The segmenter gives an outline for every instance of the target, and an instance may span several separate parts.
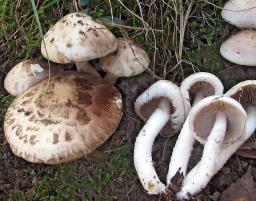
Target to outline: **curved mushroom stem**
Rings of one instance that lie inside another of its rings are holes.
[[[244,143],[252,136],[256,129],[256,123],[255,125],[256,119],[256,107],[254,106],[250,106],[246,108],[247,115],[247,119],[245,127],[245,132],[243,136],[238,140],[235,142],[231,144],[222,145],[221,151],[219,153],[218,165],[215,165],[214,170],[214,172],[210,173],[212,174],[207,176],[211,177],[209,179],[213,177],[225,164],[229,158],[233,155],[240,146]],[[194,178],[198,177],[198,172],[202,173],[202,171],[201,167],[196,165],[189,173],[186,178],[185,180],[187,181],[189,181],[193,179]],[[184,180],[184,185],[185,183],[185,181]]]
[[[162,99],[159,104],[157,108],[151,115],[144,126],[139,133],[138,137],[136,139],[134,150],[134,163],[137,173],[142,184],[144,188],[148,194],[157,194],[161,193],[165,191],[166,187],[159,179],[153,165],[152,158],[152,149],[153,143],[156,137],[169,120],[170,116],[170,105],[167,99]]]
[[[104,78],[105,80],[113,84],[115,84],[118,78],[118,77],[110,73],[106,73],[105,77]]]
[[[178,173],[183,175],[185,178],[187,167],[191,153],[193,149],[193,145],[195,140],[191,133],[188,125],[188,121],[186,120],[181,130],[172,152],[171,160],[170,160],[168,172],[167,177],[167,185],[169,186],[171,183],[172,178]],[[204,94],[202,92],[198,92],[195,96],[192,106],[194,106],[204,98],[205,98]]]
[[[254,106],[250,106],[246,109],[247,115],[247,119],[245,127],[245,132],[243,136],[238,140],[232,144],[229,144],[223,147],[220,154],[220,158],[219,169],[223,167],[226,162],[230,157],[230,156],[234,154],[238,148],[250,138],[254,133],[256,129],[256,123],[255,125],[256,119],[256,107]]]
[[[210,134],[209,135],[205,144],[203,153],[202,157],[200,161],[191,171],[183,181],[183,186],[181,190],[177,195],[179,198],[186,199],[202,190],[206,186],[210,180],[217,172],[215,167],[219,167],[219,159],[221,151],[221,146],[225,136],[227,125],[227,118],[224,112],[217,112],[216,119]],[[196,175],[195,173],[194,169],[196,170]]]
[[[76,67],[78,72],[82,72],[94,75],[98,77],[100,77],[100,75],[90,63],[86,62],[81,62],[83,63],[75,63]]]

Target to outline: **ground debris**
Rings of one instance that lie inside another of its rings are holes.
[[[256,197],[256,182],[254,182],[254,179],[252,175],[252,171],[250,167],[245,174],[236,182],[230,185],[222,194],[220,198],[220,201],[254,201]]]

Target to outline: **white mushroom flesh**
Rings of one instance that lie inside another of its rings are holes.
[[[160,101],[159,105],[152,114],[149,118],[144,126],[139,133],[138,137],[136,139],[134,150],[134,163],[137,173],[142,184],[145,190],[150,194],[157,194],[161,193],[165,191],[166,187],[159,179],[153,165],[152,158],[152,147],[155,139],[161,130],[166,124],[169,120],[170,116],[170,110],[169,101],[165,99]]]
[[[195,106],[199,102],[206,97],[210,95],[221,95],[223,92],[223,86],[220,80],[214,75],[209,73],[201,72],[202,73],[197,73],[190,76],[185,79],[181,85],[181,91],[183,96],[185,100],[185,108],[187,108],[187,114],[190,108],[190,101],[192,98],[189,93],[190,89],[195,84],[200,85],[194,87],[195,94],[194,94],[192,106]],[[172,179],[177,173],[182,174],[184,177],[186,174],[187,167],[191,153],[193,149],[194,139],[189,129],[187,120],[186,120],[181,130],[178,138],[173,149],[168,171],[167,178],[167,185],[170,185]],[[179,157],[182,155],[184,157]],[[202,86],[205,85],[205,87]]]

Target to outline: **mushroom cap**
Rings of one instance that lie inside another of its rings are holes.
[[[225,3],[224,7],[221,14],[224,19],[225,20],[231,24],[237,27],[242,28],[256,28],[256,20],[255,22],[256,14],[256,1],[254,0],[229,0],[229,1]]]
[[[105,56],[106,55],[116,50],[117,46],[117,41],[115,37],[105,26],[98,23],[94,19],[87,15],[82,13],[70,13],[61,19],[52,27],[48,31],[45,35],[43,40],[41,44],[41,52],[44,57],[54,62],[59,63],[69,63],[82,62]],[[48,49],[46,54],[45,46]],[[47,57],[47,52],[49,57]]]
[[[197,93],[200,92],[206,97],[213,95],[222,95],[223,93],[224,88],[222,83],[219,78],[214,75],[210,73],[204,72],[199,72],[191,75],[184,79],[182,83],[181,82],[180,90],[183,97],[186,115],[188,115],[189,112],[191,108],[191,104],[193,101]]]
[[[256,106],[256,80],[246,80],[248,81],[243,81],[239,83],[234,86],[228,91],[226,92],[225,96],[230,97],[234,99],[240,103],[245,109],[249,106]]]
[[[213,126],[218,112],[222,112],[226,114],[227,118],[227,128],[223,144],[228,144],[236,141],[242,136],[244,132],[247,115],[241,104],[232,98],[219,96],[211,96],[202,100],[196,105],[192,108],[189,114],[188,119],[189,128],[192,132],[192,134],[199,142],[204,144],[207,138],[210,133]]]
[[[122,104],[121,95],[115,87],[107,82],[92,75],[75,72],[63,72],[52,77],[49,82],[45,80],[30,88],[15,99],[8,109],[5,117],[4,126],[4,130],[6,138],[14,154],[18,155],[28,161],[35,163],[40,163],[55,164],[77,159],[89,153],[97,148],[107,140],[116,129],[120,121],[122,114]]]
[[[20,94],[27,89],[37,83],[44,79],[46,79],[49,75],[49,67],[47,62],[39,60],[30,59],[19,63],[12,68],[8,73],[4,81],[4,86],[5,88],[11,95],[16,96]],[[51,75],[53,75],[60,71],[55,64],[51,64],[50,69],[51,67],[50,74]]]
[[[246,80],[248,81],[243,81],[239,83],[234,86],[227,92],[226,92],[225,96],[231,97],[237,101],[246,109],[251,106],[256,106],[256,80]],[[256,149],[255,143],[256,139],[256,134],[254,133],[250,138],[250,139],[245,142],[239,149],[241,149],[244,151],[238,151],[237,154],[242,156],[246,156],[247,153],[247,157],[255,158],[255,150],[253,153],[253,149]],[[254,156],[253,154],[254,152]]]
[[[170,81],[166,80],[161,80],[156,82],[152,85],[137,98],[134,105],[136,114],[142,119],[145,121],[148,119],[153,112],[158,106],[161,99],[164,98],[168,100],[170,102],[171,106],[171,114],[169,122],[162,130],[161,133],[162,133],[166,136],[172,136],[178,132],[181,128],[185,120],[185,114],[183,102],[179,87]]]
[[[250,66],[255,66],[256,64],[256,56],[255,58],[256,52],[256,30],[243,30],[233,35],[229,38],[221,45],[220,52],[223,57],[231,62],[241,65]]]
[[[117,40],[118,42],[118,46],[116,51],[106,56],[99,59],[103,70],[106,72],[116,76],[117,77],[128,77],[136,75],[141,73],[147,69],[149,65],[149,58],[146,52],[136,44],[133,41],[122,38],[118,38]]]

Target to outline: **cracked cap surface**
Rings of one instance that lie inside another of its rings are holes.
[[[83,74],[75,72],[64,72],[53,76],[49,82],[45,80],[32,87],[15,99],[8,109],[5,117],[4,130],[6,138],[14,153],[28,161],[36,163],[42,163],[55,164],[77,159],[93,151],[108,139],[116,129],[120,121],[122,114],[122,104],[121,95],[115,87],[103,80],[87,74]]]

